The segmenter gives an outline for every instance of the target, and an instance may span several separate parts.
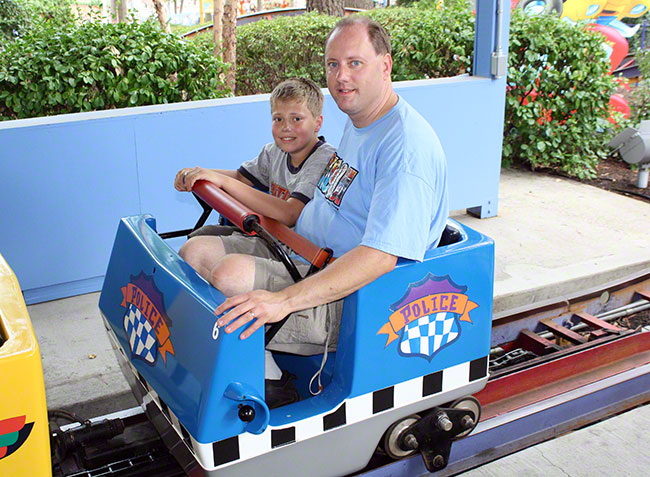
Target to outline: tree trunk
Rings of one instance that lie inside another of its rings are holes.
[[[257,0],[257,10],[255,11],[259,12],[263,10],[263,0]]]
[[[173,0],[174,8],[174,12],[175,14],[178,13],[178,9],[177,0]]]
[[[153,0],[154,7],[160,24],[163,31],[170,33],[171,29],[169,24],[168,19],[166,4],[161,0]],[[121,1],[127,1],[123,0]]]
[[[214,47],[213,54],[217,59],[221,59],[222,47],[222,37],[223,27],[222,22],[224,6],[223,5],[223,0],[213,0],[213,41]]]
[[[116,14],[118,24],[119,23],[126,22],[127,16],[127,0],[114,0],[115,7],[114,11]]]
[[[318,11],[319,13],[342,17],[344,14],[343,0],[306,0],[307,12],[314,11]]]
[[[226,84],[233,94],[235,91],[236,53],[236,34],[237,0],[226,0],[223,18],[223,61],[230,64],[226,79]]]
[[[355,8],[360,9],[369,10],[374,8],[374,4],[373,0],[344,0],[344,7],[349,8]]]

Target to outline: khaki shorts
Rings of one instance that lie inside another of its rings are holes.
[[[267,347],[271,350],[304,355],[311,355],[323,353],[327,339],[329,333],[329,350],[335,350],[338,340],[343,300],[340,300],[293,313]],[[280,261],[276,260],[262,239],[245,235],[241,233],[235,233],[229,236],[221,237],[226,253],[236,253],[252,255],[255,261],[255,270],[254,289],[262,289],[270,291],[279,291],[295,283],[286,268]],[[305,276],[311,265],[296,261],[296,266],[301,275]]]
[[[197,236],[207,235],[226,236],[233,234],[233,232],[238,232],[240,233],[238,228],[234,226],[222,225],[205,225],[196,230],[188,235],[189,239],[190,238]]]

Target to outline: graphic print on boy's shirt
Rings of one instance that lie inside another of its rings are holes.
[[[357,175],[358,171],[345,162],[335,153],[330,160],[321,177],[318,183],[317,188],[325,197],[328,201],[338,208],[341,204],[343,197]]]
[[[279,185],[272,181],[270,191],[272,196],[277,197],[283,200],[287,200],[290,198],[290,194],[288,189],[280,185]]]

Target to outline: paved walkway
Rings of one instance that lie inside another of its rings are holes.
[[[650,474],[650,454],[647,450],[650,443],[650,404],[632,410],[604,421],[529,448],[462,474],[467,477],[499,477],[520,475],[527,477],[591,477],[601,475],[611,477],[644,477]]]

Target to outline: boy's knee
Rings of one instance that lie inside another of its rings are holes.
[[[179,251],[179,255],[200,274],[208,280],[210,272],[220,258],[225,254],[221,240],[217,237],[197,236],[190,239],[182,245]]]
[[[253,257],[239,254],[230,254],[219,259],[217,263],[212,269],[210,273],[210,283],[227,296],[233,296],[239,294],[246,293],[252,290],[254,285],[255,265]]]
[[[201,262],[201,257],[204,252],[204,248],[202,245],[200,240],[196,240],[195,238],[191,238],[186,242],[182,245],[179,251],[179,255],[189,264],[196,270]]]
[[[179,254],[183,259],[189,263],[189,262],[188,258],[193,255],[192,254],[193,244],[192,246],[191,239],[189,240],[183,244],[179,250]]]

